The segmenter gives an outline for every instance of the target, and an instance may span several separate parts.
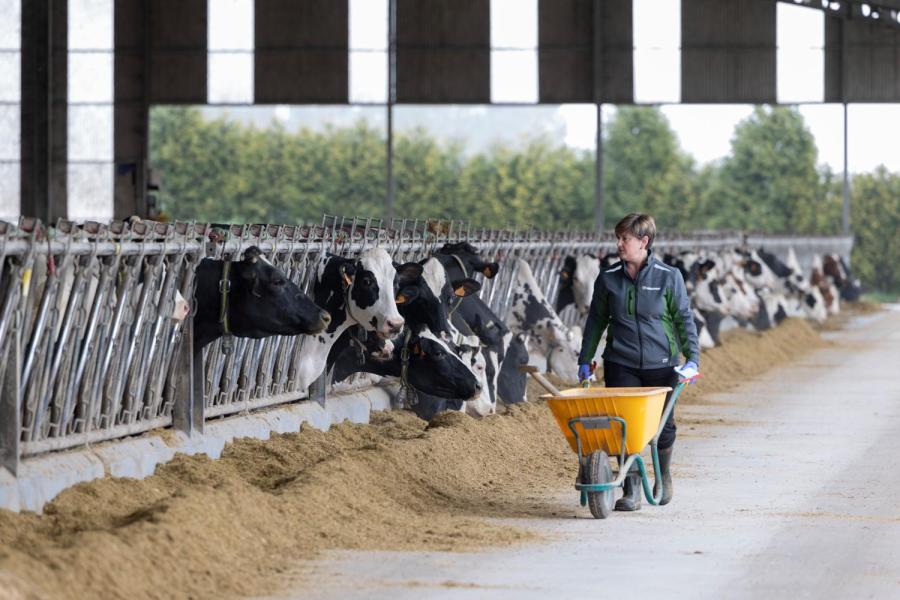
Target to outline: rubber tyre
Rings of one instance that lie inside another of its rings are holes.
[[[607,455],[604,451],[596,451],[590,455],[586,474],[590,484],[609,483],[614,479]],[[605,519],[612,513],[614,502],[614,490],[610,489],[602,492],[588,492],[587,496],[589,509],[594,518]]]

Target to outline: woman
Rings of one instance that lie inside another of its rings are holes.
[[[604,379],[608,387],[669,386],[674,388],[679,377],[674,369],[682,352],[687,360],[685,367],[699,368],[699,342],[683,278],[677,269],[667,266],[652,254],[652,245],[656,232],[655,222],[650,215],[632,213],[623,218],[615,227],[618,254],[621,262],[601,271],[595,282],[592,301],[585,327],[579,362],[579,377],[582,381],[590,377],[590,364],[604,330],[609,326],[603,357]],[[662,484],[662,505],[669,503],[673,495],[670,467],[676,432],[673,411],[665,425],[658,442]],[[641,504],[641,476],[634,466],[624,482],[624,496],[614,505],[617,511],[637,511]],[[659,485],[658,480],[653,487],[655,496]]]

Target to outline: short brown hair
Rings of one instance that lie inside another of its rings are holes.
[[[628,232],[636,238],[641,238],[645,236],[649,238],[648,248],[652,246],[656,233],[656,226],[653,217],[647,214],[635,213],[631,213],[622,218],[615,226],[615,232],[616,236],[620,236]]]

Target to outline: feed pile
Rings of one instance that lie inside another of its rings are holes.
[[[227,447],[221,459],[180,455],[144,480],[108,478],[81,484],[63,492],[41,514],[0,512],[0,598],[217,598],[270,593],[274,576],[300,559],[330,548],[430,550],[463,550],[522,542],[535,536],[527,530],[485,517],[572,518],[571,486],[576,474],[575,461],[546,406],[539,402],[508,407],[503,414],[476,420],[458,413],[443,413],[427,424],[406,412],[375,413],[369,425],[342,424],[323,432],[304,426],[299,433],[277,435],[268,440],[239,439]],[[807,322],[792,320],[765,334],[733,331],[722,347],[706,352],[701,363],[705,378],[684,397],[686,402],[701,402],[708,393],[725,390],[825,343]],[[534,399],[544,391],[529,381],[529,398]]]

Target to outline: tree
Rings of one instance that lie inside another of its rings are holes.
[[[632,212],[643,212],[653,215],[659,228],[691,227],[691,221],[686,209],[695,193],[692,181],[694,168],[692,160],[681,150],[678,141],[665,116],[656,107],[619,107],[607,129],[608,133],[604,145],[605,191],[606,223],[614,223],[626,214]]]
[[[880,165],[872,174],[855,175],[852,182],[851,222],[855,240],[852,257],[852,266],[855,276],[859,277],[868,289],[900,293],[900,236],[896,235],[900,227],[900,174],[893,174]]]
[[[738,124],[731,144],[732,154],[723,161],[719,176],[710,190],[712,197],[708,205],[713,210],[710,223],[714,228],[759,230],[776,233],[795,232],[798,223],[810,222],[809,211],[816,211],[823,197],[816,165],[817,151],[814,139],[797,109],[784,107],[757,107],[750,117]]]

